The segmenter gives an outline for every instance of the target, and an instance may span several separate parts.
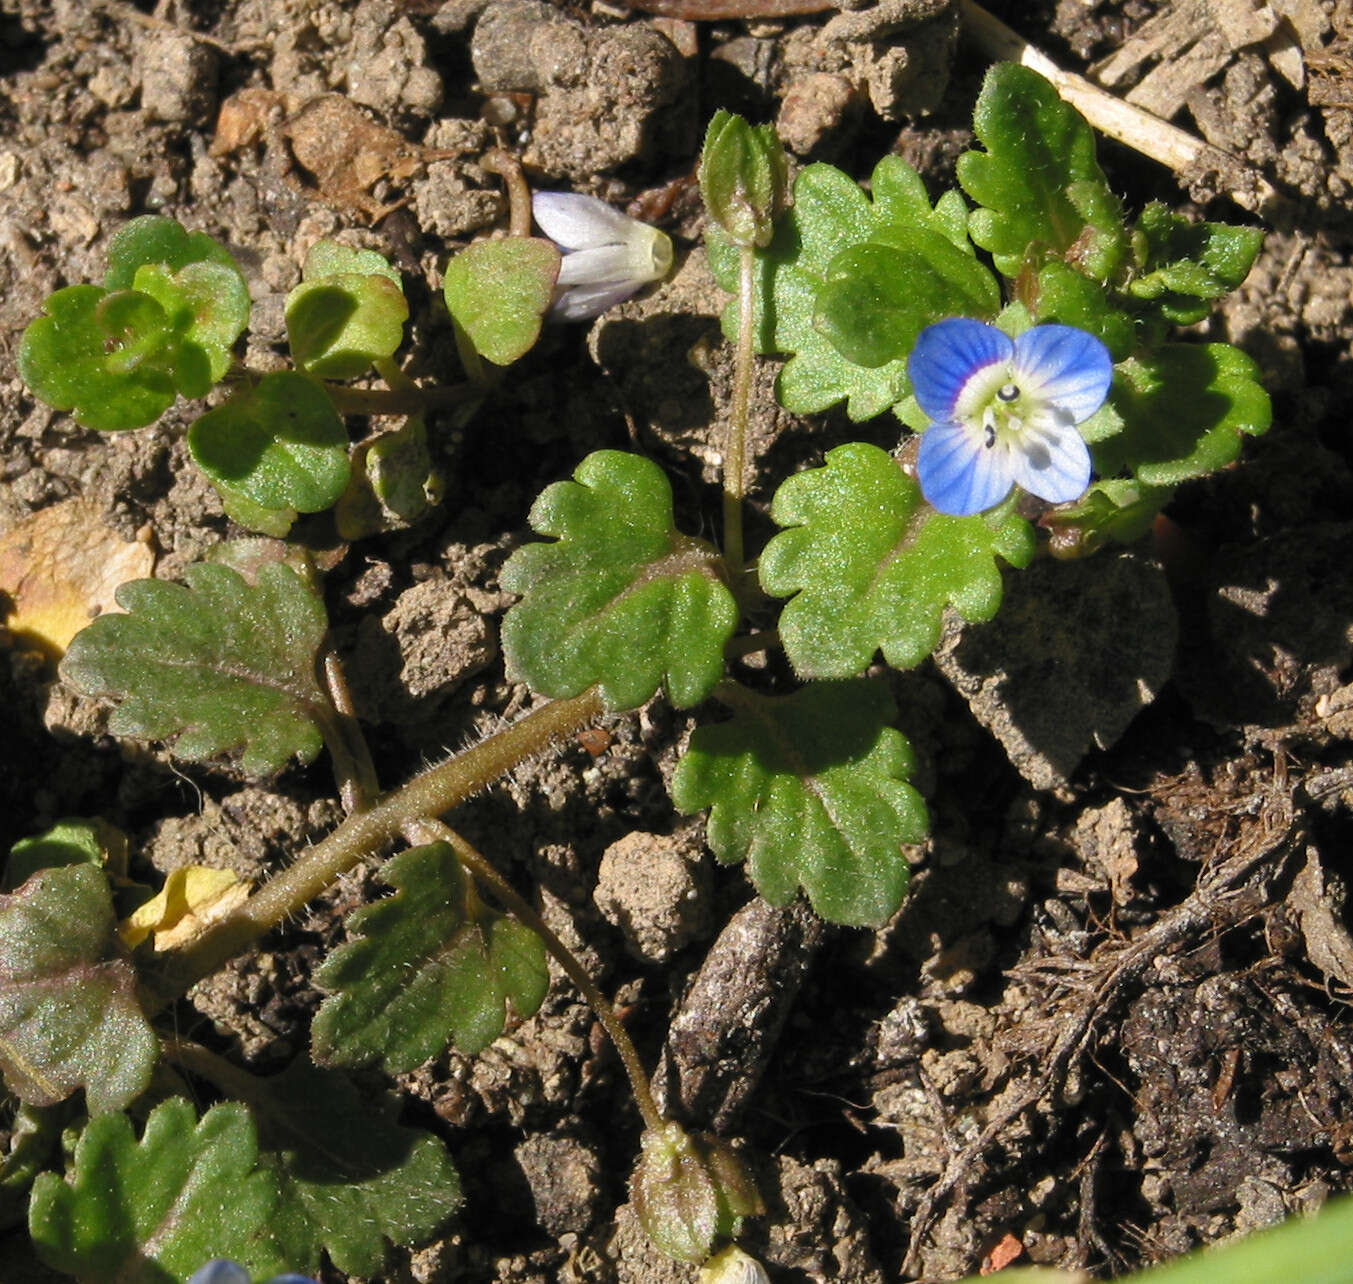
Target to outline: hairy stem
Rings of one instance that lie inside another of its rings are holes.
[[[754,248],[744,245],[739,251],[739,325],[736,349],[731,413],[724,453],[723,479],[724,483],[724,557],[733,578],[741,574],[745,563],[742,521],[742,503],[745,492],[746,437],[754,354]]]
[[[381,851],[412,821],[443,814],[561,738],[582,729],[603,714],[602,700],[594,689],[574,698],[553,701],[457,756],[427,770],[343,822],[334,831],[256,891],[245,902],[166,959],[165,971],[156,987],[166,1000],[181,994],[308,903],[363,860]]]
[[[322,659],[321,677],[336,715],[321,729],[333,767],[345,813],[351,815],[368,809],[379,793],[378,778],[368,745],[357,718],[341,660],[331,649],[326,649]]]
[[[651,1131],[660,1128],[664,1122],[654,1100],[649,1080],[636,1048],[610,1002],[597,986],[578,959],[535,910],[481,853],[456,832],[441,822],[420,821],[409,827],[417,841],[446,841],[471,875],[520,921],[537,935],[594,1012],[609,1036],[622,1062],[646,1129]]]

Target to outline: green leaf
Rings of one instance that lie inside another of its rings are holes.
[[[979,270],[966,234],[967,213],[961,195],[948,192],[932,209],[918,174],[899,157],[889,156],[880,161],[871,178],[872,201],[850,177],[829,165],[813,164],[801,171],[796,181],[794,206],[780,221],[770,245],[756,256],[755,295],[755,332],[758,351],[791,354],[777,381],[777,393],[784,407],[796,413],[816,413],[845,398],[850,417],[857,421],[873,418],[910,394],[904,354],[870,368],[846,358],[816,324],[820,297],[833,264],[845,252],[872,242],[906,248],[929,264],[933,258],[948,266],[937,275],[948,280],[955,262],[924,233],[944,238]],[[738,249],[717,226],[707,232],[711,269],[724,289],[737,293]],[[739,322],[736,297],[722,315],[725,334],[734,339]],[[913,314],[923,325],[947,315],[935,305]],[[824,322],[829,328],[842,309],[831,298]],[[970,286],[975,276],[963,269]]]
[[[171,275],[191,264],[210,263],[230,269],[242,282],[243,278],[233,258],[225,248],[204,233],[190,233],[171,217],[146,215],[131,219],[110,238],[108,249],[108,268],[103,285],[110,291],[132,289],[137,270],[146,265],[163,266]]]
[[[1225,296],[1244,282],[1263,244],[1264,234],[1261,229],[1206,222],[1197,223],[1176,214],[1160,203],[1148,204],[1138,223],[1136,243],[1141,270],[1125,287],[1133,298],[1152,304],[1156,313],[1168,324],[1193,324],[1206,318],[1211,312],[1211,301]]]
[[[242,1262],[257,1279],[287,1268],[273,1240],[270,1221],[278,1200],[272,1177],[256,1168],[257,1148],[254,1127],[245,1107],[237,1103],[216,1105],[197,1122],[192,1105],[176,1097],[157,1106],[149,1116],[139,1145],[127,1116],[112,1113],[93,1120],[80,1137],[67,1181],[45,1172],[34,1183],[29,1220],[32,1239],[45,1262],[87,1284],[179,1284],[211,1258],[223,1257]]]
[[[126,838],[117,829],[101,819],[70,818],[61,821],[42,834],[21,840],[12,846],[4,873],[3,888],[9,891],[22,884],[32,875],[42,869],[83,865],[103,869],[111,851],[116,850],[123,856],[125,865]]]
[[[849,443],[827,453],[825,466],[796,474],[781,485],[772,503],[772,518],[786,529],[772,539],[760,558],[761,585],[773,596],[794,596],[781,613],[780,633],[787,655],[800,677],[846,677],[864,670],[880,648],[890,664],[903,668],[920,662],[937,644],[945,605],[952,605],[969,621],[989,620],[999,606],[1003,586],[998,559],[1016,567],[1028,564],[1035,547],[1031,527],[1006,508],[984,515],[958,517],[937,513],[923,501],[918,486],[887,453],[868,443]]]
[[[280,563],[262,567],[254,585],[229,566],[201,563],[186,568],[186,586],[143,578],[120,586],[115,597],[127,613],[104,613],[75,638],[62,665],[63,676],[87,694],[108,695],[122,702],[109,719],[110,733],[152,739],[178,737],[173,749],[179,757],[195,760],[242,747],[244,769],[254,773],[280,770],[292,755],[309,762],[322,744],[318,728],[331,711],[315,677],[316,656],[327,626],[321,602],[293,569]]]
[[[259,504],[219,480],[212,482],[220,496],[225,514],[239,526],[263,536],[281,539],[286,537],[299,515],[296,509],[286,506],[274,508]]]
[[[506,239],[476,242],[454,256],[447,266],[443,290],[453,320],[479,354],[496,365],[508,365],[523,356],[536,343],[544,316],[551,304],[561,262],[560,251],[550,242],[540,238],[510,237]]]
[[[96,285],[77,285],[58,290],[46,299],[44,316],[32,321],[22,336],[17,363],[20,376],[37,397],[57,410],[72,411],[78,423],[100,431],[124,431],[154,422],[175,400],[176,392],[171,370],[173,345],[167,317],[158,303],[144,295],[129,291],[109,294]]]
[[[256,386],[201,416],[189,429],[188,442],[191,455],[215,485],[265,509],[318,512],[334,504],[347,486],[350,473],[347,430],[322,387],[307,376],[289,370],[267,373]]]
[[[53,1105],[83,1086],[90,1113],[121,1109],[147,1088],[159,1047],[136,998],[136,976],[120,950],[108,883],[102,871],[86,863],[39,871],[12,894],[0,895],[0,1064],[8,1089],[31,1105]]]
[[[392,1112],[367,1105],[343,1075],[319,1070],[301,1056],[281,1074],[262,1082],[267,1090],[251,1101],[262,1149],[261,1165],[275,1179],[281,1200],[268,1225],[290,1270],[318,1274],[322,1249],[344,1275],[372,1276],[384,1272],[387,1240],[411,1248],[426,1242],[461,1204],[460,1179],[442,1143],[431,1134],[395,1123]]]
[[[1138,342],[1136,322],[1132,316],[1112,303],[1104,286],[1079,272],[1061,260],[1050,260],[1038,272],[1034,318],[1038,324],[1057,323],[1073,326],[1091,333],[1104,343],[1115,361],[1121,361],[1131,354]]]
[[[392,356],[402,342],[409,310],[400,285],[383,272],[369,274],[346,273],[305,280],[291,291],[286,302],[286,323],[292,354],[298,366],[321,378],[348,379],[363,375],[375,362]]]
[[[313,244],[306,255],[302,270],[302,280],[313,281],[331,277],[352,275],[365,276],[376,275],[383,276],[402,289],[402,276],[381,254],[373,250],[350,247],[327,239],[321,239]]]
[[[697,728],[672,780],[673,803],[684,813],[710,807],[707,840],[721,862],[747,861],[749,875],[761,894],[774,905],[786,904],[802,885],[817,913],[836,923],[881,926],[900,906],[908,885],[909,867],[900,847],[923,839],[928,821],[923,800],[906,781],[914,764],[906,738],[887,725],[895,713],[890,695],[880,682],[861,680],[815,683],[788,697],[766,698],[742,689],[727,693],[736,715],[726,724]]]
[[[439,843],[410,850],[385,863],[380,876],[398,890],[394,896],[352,912],[347,929],[361,937],[333,951],[315,976],[316,985],[330,992],[313,1024],[314,1057],[322,1063],[361,1066],[378,1063],[391,1073],[407,1072],[440,1053],[452,1041],[464,1053],[476,1054],[503,1032],[507,1004],[524,1017],[536,1011],[549,985],[542,941],[523,925],[492,913],[481,903],[450,846]]]
[[[537,533],[557,537],[557,542],[528,544],[511,555],[499,579],[505,590],[525,595],[506,615],[501,639],[510,675],[553,697],[574,696],[596,683],[609,709],[638,708],[663,684],[677,708],[704,700],[723,673],[723,649],[738,621],[737,605],[722,579],[719,556],[708,543],[679,534],[673,523],[671,486],[662,470],[649,459],[618,451],[597,451],[585,458],[571,480],[550,485],[535,501],[529,520]]]
[[[1239,457],[1243,435],[1263,434],[1271,420],[1271,401],[1259,381],[1259,369],[1247,355],[1229,344],[1167,344],[1152,354],[1118,364],[1109,401],[1122,426],[1118,433],[1090,444],[1097,474],[1110,478],[1125,470],[1146,486],[1165,487],[1219,470]]]
[[[955,315],[986,319],[994,317],[1000,308],[1000,294],[994,277],[969,253],[964,253],[938,232],[921,229],[884,229],[874,242],[848,249],[832,259],[817,298],[814,325],[849,362],[872,368],[907,358],[921,330],[941,317]]]
[[[160,264],[147,264],[138,269],[134,278],[135,291],[153,297],[164,312],[176,346],[174,353],[174,377],[177,390],[185,397],[202,397],[224,376],[231,366],[233,346],[248,324],[251,305],[248,289],[237,269],[214,262],[194,262],[173,273]]]
[[[1092,483],[1084,496],[1073,505],[1057,507],[1045,514],[1039,522],[1051,531],[1049,546],[1054,556],[1068,558],[1084,556],[1096,551],[1109,541],[1128,545],[1143,537],[1151,528],[1156,516],[1174,494],[1174,488],[1145,486],[1132,479],[1109,479]]]
[[[971,239],[990,252],[1003,275],[1014,278],[1028,261],[1037,266],[1051,256],[1059,256],[1097,280],[1107,280],[1123,259],[1127,242],[1120,205],[1108,186],[1096,160],[1094,132],[1076,110],[1063,101],[1049,82],[1035,72],[1012,62],[999,62],[990,68],[974,111],[974,130],[986,152],[969,151],[958,158],[957,173],[961,186],[979,206],[970,216]]]

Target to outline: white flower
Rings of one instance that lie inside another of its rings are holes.
[[[953,515],[971,515],[1000,503],[1015,485],[1053,504],[1077,500],[1088,487],[1093,469],[1089,451],[1076,427],[1102,406],[1113,378],[1112,358],[1101,340],[1077,328],[1057,324],[1039,325],[1012,339],[993,326],[967,318],[950,318],[923,329],[909,358],[908,371],[918,404],[932,422],[922,435],[916,471],[925,498],[936,510]]]
[[[533,215],[540,228],[564,254],[551,315],[564,320],[581,320],[593,318],[649,283],[663,278],[672,267],[673,253],[671,239],[660,230],[621,213],[599,199],[578,193],[538,192],[532,198]]]

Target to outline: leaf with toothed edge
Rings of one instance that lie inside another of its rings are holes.
[[[785,529],[770,541],[760,559],[760,579],[766,593],[792,597],[781,613],[780,634],[787,656],[800,677],[847,677],[865,670],[879,649],[891,665],[904,668],[919,663],[938,642],[944,608],[952,604],[969,621],[989,620],[999,606],[1002,592],[1001,563],[1025,566],[1035,552],[1032,528],[1005,505],[983,515],[960,517],[937,513],[922,499],[919,487],[886,452],[866,443],[849,443],[827,453],[825,466],[796,474],[781,485],[772,503],[772,518]]]
[[[254,1279],[267,1277],[287,1268],[268,1224],[278,1202],[275,1180],[257,1168],[258,1149],[254,1126],[244,1105],[230,1102],[210,1108],[199,1121],[190,1102],[173,1097],[150,1112],[139,1143],[127,1115],[109,1114],[92,1120],[79,1138],[66,1180],[52,1173],[40,1174],[33,1187],[29,1214],[30,1234],[43,1261],[87,1284],[179,1284],[208,1260],[223,1256],[245,1264]]]
[[[741,688],[720,687],[719,696],[735,709],[731,722],[697,728],[672,780],[671,795],[678,809],[687,813],[710,807],[707,835],[711,848],[725,864],[746,859],[750,880],[771,904],[785,905],[802,886],[818,914],[839,924],[880,926],[899,908],[909,882],[909,866],[900,845],[922,841],[928,824],[924,802],[907,780],[914,766],[910,747],[902,734],[887,725],[894,713],[891,697],[880,682],[861,680],[815,683],[788,697],[764,697]]]
[[[334,951],[316,974],[315,983],[329,994],[314,1022],[312,1036],[315,1057],[321,1064],[355,1066],[380,1064],[391,1073],[410,1072],[454,1042],[463,1053],[474,1055],[503,1032],[508,1004],[521,1017],[535,1013],[549,985],[541,939],[515,920],[492,913],[479,899],[450,846],[440,842],[401,853],[382,866],[381,878],[397,889],[395,895],[352,912],[346,926],[358,937]]]
[[[199,759],[242,749],[245,770],[256,773],[278,771],[294,756],[308,763],[321,748],[320,726],[331,710],[316,676],[316,657],[327,627],[323,607],[316,594],[291,567],[278,563],[262,566],[253,585],[229,566],[198,562],[185,570],[185,585],[145,579],[122,584],[115,597],[126,613],[103,614],[75,638],[60,668],[63,675],[85,694],[108,695],[120,702],[108,722],[111,734],[174,740],[174,753],[186,759]]]
[[[506,590],[524,595],[503,622],[502,643],[510,674],[545,695],[569,698],[596,684],[610,710],[638,708],[663,685],[677,708],[698,704],[723,674],[723,649],[738,621],[737,605],[721,577],[722,563],[710,544],[680,534],[674,526],[671,485],[654,462],[622,451],[599,451],[588,456],[575,471],[573,480],[550,485],[531,507],[530,522],[537,533],[557,537],[552,543],[531,543],[513,553],[499,579]]]
[[[815,414],[844,399],[850,418],[857,421],[872,418],[905,399],[910,390],[903,347],[908,337],[960,304],[973,306],[984,316],[994,312],[998,297],[994,280],[976,258],[967,234],[967,208],[960,193],[950,191],[931,204],[919,175],[901,158],[889,155],[872,171],[869,195],[845,173],[821,162],[805,167],[796,178],[794,206],[778,222],[770,246],[756,254],[754,276],[755,341],[758,351],[790,354],[777,380],[777,395],[787,410]],[[706,230],[711,268],[720,285],[737,295],[739,251],[717,226]],[[869,327],[852,323],[853,307],[863,298],[888,326],[888,343],[871,340]],[[871,300],[872,284],[887,280],[887,268],[900,263],[914,288],[907,298],[889,286]],[[731,341],[737,335],[739,306],[735,296],[723,313],[723,329]]]
[[[280,1199],[269,1226],[290,1269],[317,1275],[323,1252],[345,1275],[374,1276],[386,1269],[387,1242],[412,1248],[428,1240],[462,1203],[459,1177],[443,1143],[430,1133],[396,1123],[393,1108],[369,1105],[343,1074],[316,1068],[306,1057],[299,1057],[282,1073],[259,1082],[264,1090],[250,1101],[261,1146],[260,1166],[275,1179]]]

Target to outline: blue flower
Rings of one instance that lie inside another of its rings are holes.
[[[559,320],[581,320],[593,318],[646,285],[665,276],[673,264],[673,250],[670,238],[658,229],[625,215],[597,198],[575,193],[539,192],[532,197],[532,209],[536,223],[564,254],[551,314]]]
[[[251,1284],[251,1277],[245,1268],[234,1262],[226,1259],[214,1259],[197,1270],[188,1280],[188,1284]],[[312,1278],[294,1274],[286,1274],[274,1277],[265,1284],[318,1284]]]
[[[919,406],[932,421],[921,437],[916,473],[926,500],[939,512],[964,516],[988,509],[1003,500],[1015,485],[1053,504],[1079,499],[1089,485],[1092,470],[1089,451],[1076,426],[1094,414],[1105,401],[1113,375],[1112,358],[1103,343],[1084,331],[1064,325],[1039,325],[1012,339],[993,326],[968,318],[950,318],[923,329],[909,358],[908,371]]]

